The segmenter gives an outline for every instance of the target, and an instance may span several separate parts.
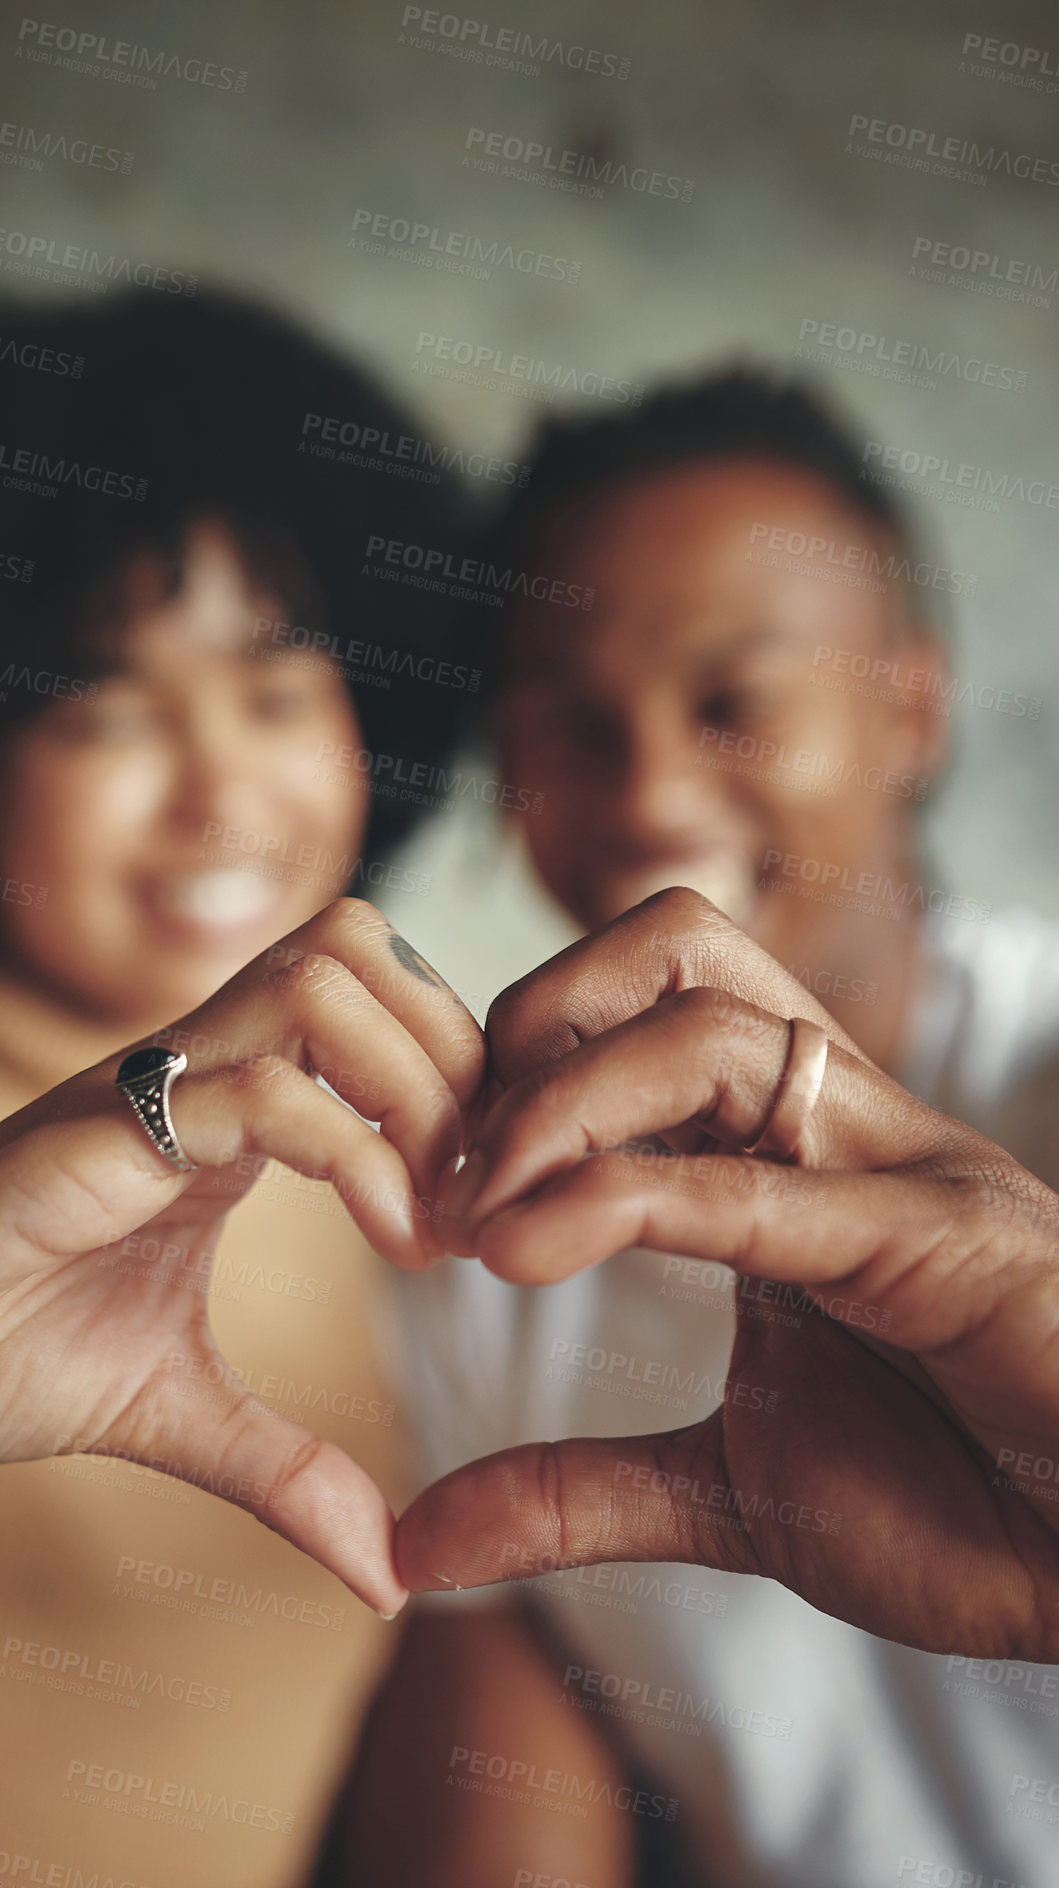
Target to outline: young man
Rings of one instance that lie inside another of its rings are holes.
[[[557,428],[540,453],[529,489],[503,524],[497,555],[595,594],[575,625],[525,600],[508,617],[494,682],[502,777],[542,796],[521,825],[538,878],[580,928],[592,930],[669,885],[704,893],[823,1003],[859,1049],[915,1095],[979,1130],[1055,1185],[1059,983],[1055,930],[1025,914],[1007,917],[941,883],[919,859],[915,812],[944,757],[945,658],[931,608],[962,579],[924,563],[887,494],[864,478],[855,446],[807,394],[738,373],[657,398],[635,416]],[[1059,1673],[1044,1665],[932,1655],[843,1624],[769,1581],[664,1564],[556,1574],[551,1505],[523,1483],[514,1459],[508,1475],[519,1520],[490,1554],[454,1553],[423,1586],[551,1573],[532,1594],[537,1625],[556,1643],[555,1715],[577,1711],[608,1730],[675,1811],[697,1879],[819,1888],[821,1883],[1046,1882]],[[683,1254],[630,1250],[543,1292],[524,1292],[458,1262],[414,1281],[405,1296],[430,1473],[542,1435],[606,1436],[686,1426],[726,1403],[736,1297],[744,1325],[780,1342],[812,1344],[818,1315],[798,1284],[731,1275]],[[849,1513],[780,1503],[771,1522],[796,1562],[806,1533],[856,1531]],[[737,1382],[778,1457],[789,1413],[766,1370]],[[503,1755],[547,1766],[548,1724],[527,1714]],[[468,1624],[452,1600],[423,1631],[423,1665]],[[876,1303],[835,1310],[870,1347],[888,1329]],[[452,1749],[477,1747],[471,1686],[449,1712]],[[460,975],[456,941],[420,927],[416,940],[444,972]],[[564,1566],[595,1555],[575,1534],[560,1557]],[[415,1672],[401,1673],[403,1709],[415,1709]],[[403,1789],[417,1748],[405,1721]],[[571,1491],[567,1513],[583,1512],[584,1487]],[[646,947],[637,931],[621,974]],[[504,1663],[494,1657],[490,1678],[504,1691]],[[426,1805],[431,1777],[412,1778]],[[725,1518],[745,1525],[738,1498]]]

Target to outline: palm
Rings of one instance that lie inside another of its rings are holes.
[[[0,1450],[6,1460],[33,1459],[74,1449],[120,1451],[144,1460],[155,1452],[160,1433],[177,1411],[166,1403],[183,1388],[172,1362],[174,1355],[216,1360],[203,1297],[206,1280],[195,1261],[205,1242],[183,1240],[179,1260],[173,1260],[176,1246],[163,1217],[132,1239],[95,1248],[57,1262],[6,1294],[0,1319],[5,1354],[4,1388],[0,1396]]]
[[[209,1262],[228,1207],[251,1183],[212,1172],[198,1173],[189,1185],[161,1166],[150,1149],[131,1138],[131,1152],[108,1137],[112,1104],[101,1088],[100,1134],[64,1135],[68,1105],[84,1108],[84,1077],[55,1092],[18,1119],[23,1141],[22,1184],[5,1197],[0,1335],[4,1344],[5,1369],[0,1399],[0,1457],[7,1460],[48,1456],[74,1443],[150,1454],[154,1431],[161,1426],[173,1353],[215,1359],[205,1308]],[[35,1171],[47,1176],[47,1185],[34,1186]]]
[[[1044,1657],[1037,1598],[1054,1569],[1055,1547],[1043,1521],[1001,1484],[991,1461],[916,1385],[836,1323],[811,1315],[795,1330],[741,1316],[731,1361],[726,1405],[698,1429],[683,1432],[676,1445],[691,1459],[684,1469],[699,1486],[691,1507],[700,1558],[779,1579],[816,1607],[883,1637],[937,1650],[979,1642],[982,1636],[1016,1656]],[[777,1412],[763,1421],[738,1394],[738,1384],[768,1384],[778,1392]]]

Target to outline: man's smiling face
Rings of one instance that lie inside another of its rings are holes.
[[[914,777],[929,766],[926,718],[907,697],[826,685],[835,678],[817,654],[822,647],[875,659],[880,654],[918,659],[900,582],[854,576],[822,555],[797,559],[761,551],[776,530],[794,542],[820,540],[887,556],[896,548],[873,523],[814,473],[768,461],[739,458],[689,463],[604,487],[546,518],[533,550],[553,574],[596,592],[590,612],[524,603],[507,626],[498,720],[508,777],[526,781],[544,796],[542,811],[523,822],[532,857],[545,884],[586,930],[596,928],[657,890],[677,883],[700,890],[776,956],[794,953],[820,922],[816,906],[788,895],[769,864],[776,855],[814,859],[856,872],[885,868],[907,842],[913,788],[848,783]]]

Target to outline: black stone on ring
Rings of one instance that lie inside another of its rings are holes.
[[[178,1171],[194,1170],[197,1165],[186,1156],[180,1144],[170,1115],[169,1094],[173,1081],[188,1068],[187,1055],[174,1053],[161,1047],[149,1047],[131,1052],[122,1062],[115,1078],[115,1085],[127,1098],[155,1148]]]

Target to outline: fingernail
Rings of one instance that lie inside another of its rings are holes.
[[[461,1217],[470,1211],[482,1188],[488,1172],[488,1162],[484,1154],[478,1149],[472,1149],[459,1171],[448,1184],[445,1204],[447,1212]]]

